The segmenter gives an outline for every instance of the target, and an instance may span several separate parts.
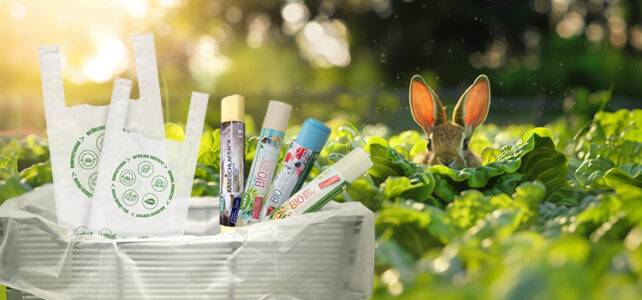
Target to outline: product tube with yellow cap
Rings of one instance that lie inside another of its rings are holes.
[[[239,95],[231,95],[221,100],[221,119],[220,142],[220,196],[219,200],[220,216],[220,224],[223,226],[234,226],[236,223],[242,197],[244,185],[244,174],[245,132],[245,125],[243,122],[245,113],[244,108],[244,98]]]

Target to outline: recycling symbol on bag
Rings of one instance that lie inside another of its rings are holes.
[[[80,165],[83,169],[90,170],[94,168],[97,165],[98,161],[98,156],[96,152],[91,150],[84,150],[80,155],[78,160]]]
[[[172,173],[167,164],[162,160],[155,156],[147,154],[138,154],[127,159],[119,164],[112,177],[111,193],[114,201],[119,208],[125,213],[138,218],[145,218],[153,216],[163,211],[171,202],[174,195],[174,178]]]
[[[104,139],[104,126],[99,126],[90,129],[75,141],[72,150],[69,161],[72,177],[76,188],[86,196],[90,198],[93,196],[97,175],[97,169]]]

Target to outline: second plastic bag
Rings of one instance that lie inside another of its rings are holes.
[[[60,224],[70,227],[77,234],[86,233],[86,224],[97,177],[97,168],[103,148],[105,122],[108,106],[77,105],[73,107],[67,107],[65,103],[60,51],[56,45],[39,49],[43,98],[46,118],[47,132],[50,151],[58,220]],[[164,138],[163,119],[154,43],[152,34],[132,37],[135,53],[136,70],[140,92],[140,99],[132,102],[130,115],[127,121],[128,127],[144,132],[149,136],[160,139]]]
[[[110,106],[105,130],[104,147],[98,170],[96,189],[92,203],[88,224],[90,230],[109,238],[122,237],[141,237],[171,235],[182,235],[187,217],[188,200],[191,191],[198,150],[207,104],[208,95],[200,93],[192,94],[184,141],[178,142],[150,138],[125,126],[129,103],[127,100],[132,81],[117,78],[114,88],[114,95]]]

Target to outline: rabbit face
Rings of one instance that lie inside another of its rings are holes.
[[[464,154],[465,133],[463,128],[455,124],[449,123],[444,123],[446,124],[439,125],[432,129],[430,134],[428,136],[428,147],[426,155],[426,163],[430,165],[442,164],[454,168],[463,168],[468,165]]]
[[[428,139],[428,150],[419,157],[418,162],[432,165],[441,164],[454,168],[475,167],[480,165],[480,161],[473,153],[468,150],[468,142],[475,128],[485,120],[488,113],[490,102],[490,87],[488,79],[485,75],[479,76],[475,81],[463,94],[455,107],[452,120],[448,122],[445,109],[435,92],[430,88],[420,76],[416,75],[411,79],[409,95],[410,107],[414,119],[423,129]]]

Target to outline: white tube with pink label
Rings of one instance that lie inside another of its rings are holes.
[[[271,216],[272,219],[279,219],[294,215],[317,211],[338,194],[346,186],[351,183],[366,172],[373,164],[368,155],[362,148],[355,148],[336,163],[324,171],[302,188],[279,207]]]

